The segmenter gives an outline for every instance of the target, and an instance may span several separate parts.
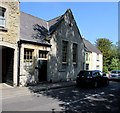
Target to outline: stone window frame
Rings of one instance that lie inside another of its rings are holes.
[[[73,58],[73,64],[77,64],[78,58],[77,60],[78,56],[78,44],[77,43],[73,43],[72,50],[73,55],[72,53],[73,57],[72,60]]]
[[[33,62],[33,57],[34,49],[24,48],[24,62],[28,62],[29,63]]]
[[[39,50],[39,58],[42,58],[47,59],[48,57],[48,51],[43,50]]]
[[[2,23],[4,24],[0,24],[0,28],[5,28],[6,26],[6,8],[0,6],[0,19],[1,23],[4,22]]]
[[[62,40],[62,62],[63,66],[65,64],[67,64],[68,60],[67,61],[68,57],[68,41],[64,40]]]

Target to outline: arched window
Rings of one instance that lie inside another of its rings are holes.
[[[0,7],[0,27],[5,27],[5,15],[6,9],[2,7]]]

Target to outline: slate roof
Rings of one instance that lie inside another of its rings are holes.
[[[45,36],[47,32],[47,25],[45,21],[41,19],[25,13],[21,12],[20,15],[20,40],[22,40],[32,42],[41,43],[48,44],[44,39]],[[43,32],[40,32],[41,29]]]
[[[83,41],[86,51],[90,52],[94,52],[98,54],[102,54],[100,50],[92,44],[87,40],[83,38]]]
[[[48,23],[49,28],[49,32],[52,33],[57,27],[62,20],[64,15],[60,15],[62,16],[59,16],[51,20],[47,21]]]
[[[62,19],[63,15],[55,18],[51,20],[47,21],[44,20],[39,18],[23,12],[21,12],[20,17],[20,40],[31,42],[34,42],[44,44],[50,45],[51,44],[46,41],[45,40],[46,37],[54,31],[57,27],[59,23]]]

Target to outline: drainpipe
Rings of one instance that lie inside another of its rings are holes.
[[[19,86],[20,82],[20,59],[21,47],[21,43],[22,42],[18,41],[18,70],[17,77],[18,75],[17,80],[17,86]]]

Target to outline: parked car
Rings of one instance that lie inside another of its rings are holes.
[[[92,86],[96,87],[104,85],[108,85],[109,84],[109,80],[107,76],[105,76],[107,75],[98,70],[82,70],[82,72],[81,70],[77,76],[76,81],[77,86]]]
[[[109,79],[114,80],[120,80],[120,70],[112,70],[109,76]]]

